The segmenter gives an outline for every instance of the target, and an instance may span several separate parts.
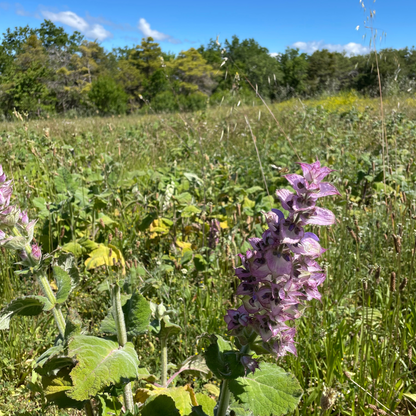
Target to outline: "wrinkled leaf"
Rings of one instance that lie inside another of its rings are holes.
[[[229,389],[240,402],[245,403],[252,412],[257,416],[283,415],[296,409],[301,398],[303,392],[296,378],[291,374],[286,372],[281,368],[273,364],[267,363],[262,363],[259,369],[245,377],[241,377],[235,380],[231,380],[229,384]]]
[[[70,374],[73,384],[73,388],[67,392],[68,396],[76,400],[87,400],[89,397],[94,396],[105,387],[114,384],[118,384],[133,380],[138,376],[138,358],[132,343],[127,343],[124,347],[120,347],[119,343],[91,336],[77,335],[69,342],[68,355],[77,359],[78,363]]]

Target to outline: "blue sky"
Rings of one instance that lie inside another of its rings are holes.
[[[247,1],[213,0],[206,2],[196,0],[190,1],[155,0],[151,1],[133,0],[71,0],[60,4],[55,1],[43,0],[41,4],[33,0],[22,0],[18,3],[0,1],[0,34],[10,27],[30,25],[37,28],[46,17],[71,32],[76,29],[92,40],[97,39],[106,49],[139,43],[142,37],[152,35],[161,45],[163,50],[175,53],[205,44],[212,38],[219,36],[220,43],[235,34],[242,39],[252,37],[272,53],[283,52],[287,46],[297,47],[309,53],[316,49],[343,50],[350,54],[368,52],[370,32],[363,27],[370,9],[377,11],[373,23],[380,33],[385,32],[387,37],[377,46],[399,48],[416,45],[411,34],[416,33],[416,0],[361,0],[301,0]]]

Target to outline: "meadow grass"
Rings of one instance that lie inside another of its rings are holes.
[[[177,365],[190,355],[204,351],[197,337],[202,333],[225,333],[226,327],[223,318],[226,309],[236,305],[237,300],[233,294],[238,283],[232,268],[239,264],[237,254],[247,249],[247,238],[261,235],[265,223],[261,212],[280,205],[274,195],[277,188],[287,187],[284,173],[297,170],[298,159],[282,133],[264,107],[213,108],[202,113],[157,115],[105,118],[28,120],[17,118],[15,122],[0,124],[0,159],[4,169],[14,179],[21,206],[40,219],[35,236],[46,252],[59,246],[75,252],[82,276],[80,286],[71,296],[69,306],[77,305],[86,330],[97,335],[109,300],[103,285],[107,272],[102,268],[86,270],[84,263],[88,255],[87,240],[110,242],[124,254],[127,276],[138,276],[142,293],[150,300],[164,303],[175,312],[175,322],[185,330],[170,344],[169,360]],[[413,415],[416,411],[415,365],[416,307],[414,275],[416,200],[416,124],[412,119],[415,105],[413,99],[386,102],[387,149],[383,160],[380,139],[382,126],[376,101],[348,95],[305,102],[294,100],[271,107],[301,159],[311,163],[316,157],[335,170],[331,179],[342,194],[326,202],[337,217],[337,224],[327,230],[315,230],[328,250],[322,258],[328,277],[322,288],[322,302],[314,301],[299,321],[297,339],[298,357],[287,356],[277,364],[295,373],[305,392],[296,415],[363,415],[382,414]],[[24,387],[32,378],[33,360],[53,342],[54,327],[46,315],[36,320],[21,318],[14,321],[9,332],[0,332],[0,411],[4,414],[66,415],[65,411],[45,407],[44,399]],[[22,293],[38,294],[39,290],[32,281],[19,278],[13,272],[15,259],[1,251],[0,306]],[[160,371],[157,339],[148,334],[134,341],[141,363],[157,375]],[[209,225],[211,218],[222,222],[219,244],[211,244]],[[249,122],[256,142],[270,196],[267,194],[246,117]],[[193,379],[185,377],[180,381],[194,383],[197,390],[203,386]]]

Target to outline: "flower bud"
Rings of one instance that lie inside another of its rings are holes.
[[[35,242],[31,247],[32,248],[31,257],[37,262],[39,262],[42,256],[41,249]]]

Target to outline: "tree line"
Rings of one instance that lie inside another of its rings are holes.
[[[236,35],[222,45],[213,40],[197,49],[191,48],[176,55],[162,51],[160,45],[151,38],[143,38],[140,44],[106,51],[99,43],[85,39],[79,32],[70,33],[46,19],[39,28],[21,27],[6,30],[1,39],[0,50],[0,117],[9,117],[14,110],[36,116],[43,116],[47,114],[84,115],[95,113],[106,115],[113,114],[134,113],[151,109],[155,111],[192,111],[234,100],[250,103],[256,100],[256,92],[269,102],[280,101],[293,97],[310,97],[353,90],[371,96],[379,95],[378,76],[375,54],[348,56],[344,53],[318,50],[311,54],[301,53],[298,49],[288,48],[282,53],[273,56],[253,39],[240,40]],[[416,51],[413,47],[401,49],[382,49],[378,55],[378,68],[385,94],[403,93],[412,94],[416,75]]]

